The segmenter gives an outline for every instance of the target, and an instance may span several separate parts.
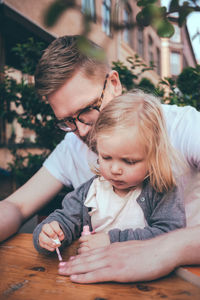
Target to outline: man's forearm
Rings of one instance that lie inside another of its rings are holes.
[[[177,257],[177,266],[191,264],[200,264],[200,225],[198,225],[194,227],[190,227],[174,232],[174,238],[178,244],[179,252],[178,250],[179,257]],[[171,251],[173,250],[171,246]],[[175,241],[174,242],[175,245]]]
[[[4,240],[13,234],[17,232],[17,231],[20,227],[23,221],[23,217],[18,207],[14,204],[6,200],[0,202],[0,241],[2,241]]]

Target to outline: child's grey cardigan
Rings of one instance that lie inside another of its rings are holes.
[[[177,188],[175,188],[171,191],[167,193],[158,193],[152,188],[148,180],[145,180],[141,193],[136,200],[142,209],[146,220],[149,225],[143,228],[138,228],[134,230],[130,228],[122,231],[117,228],[109,231],[109,235],[111,243],[117,242],[121,242],[129,240],[140,240],[149,239],[161,234],[186,226],[186,221],[184,205],[183,201]],[[89,225],[92,231],[91,218],[88,213],[91,209],[83,205],[85,201],[90,187],[96,176],[95,176],[75,190],[64,197],[62,204],[63,209],[57,209],[35,228],[33,235],[34,247],[41,253],[51,253],[48,251],[40,247],[38,241],[39,235],[42,229],[42,227],[45,223],[49,223],[56,220],[60,225],[63,231],[65,238],[61,246],[71,245],[72,241],[80,237],[84,225]]]

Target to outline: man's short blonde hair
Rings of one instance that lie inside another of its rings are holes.
[[[82,71],[87,78],[96,79],[104,78],[107,72],[108,72],[109,66],[105,55],[101,55],[101,59],[94,55],[98,52],[103,53],[103,49],[92,41],[90,40],[85,40],[86,42],[87,49],[81,49],[80,44],[82,37],[78,35],[72,36],[63,36],[56,39],[52,42],[44,52],[37,66],[35,74],[35,86],[39,95],[43,96],[47,96],[55,91],[63,85],[66,81],[74,76],[78,71]]]

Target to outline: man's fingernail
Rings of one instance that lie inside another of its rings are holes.
[[[67,262],[60,262],[59,265],[59,267],[63,267],[67,265]]]
[[[74,259],[75,257],[76,256],[71,256],[69,259],[70,261]]]

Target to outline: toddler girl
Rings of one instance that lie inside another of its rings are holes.
[[[57,210],[46,218],[42,223],[37,226],[34,232],[34,245],[39,252],[54,251],[58,245],[52,240],[58,238],[63,246],[69,245],[74,240],[80,237],[84,225],[88,224],[96,234],[84,236],[80,238],[80,247],[79,252],[83,252],[89,249],[105,246],[114,242],[121,242],[129,240],[139,240],[148,239],[172,230],[186,226],[184,206],[171,166],[178,159],[170,143],[167,134],[160,104],[156,97],[138,90],[131,93],[125,94],[114,99],[100,112],[98,120],[91,130],[91,148],[98,153],[98,164],[95,168],[96,176],[92,178],[70,194],[67,194],[63,201],[63,208]]]

